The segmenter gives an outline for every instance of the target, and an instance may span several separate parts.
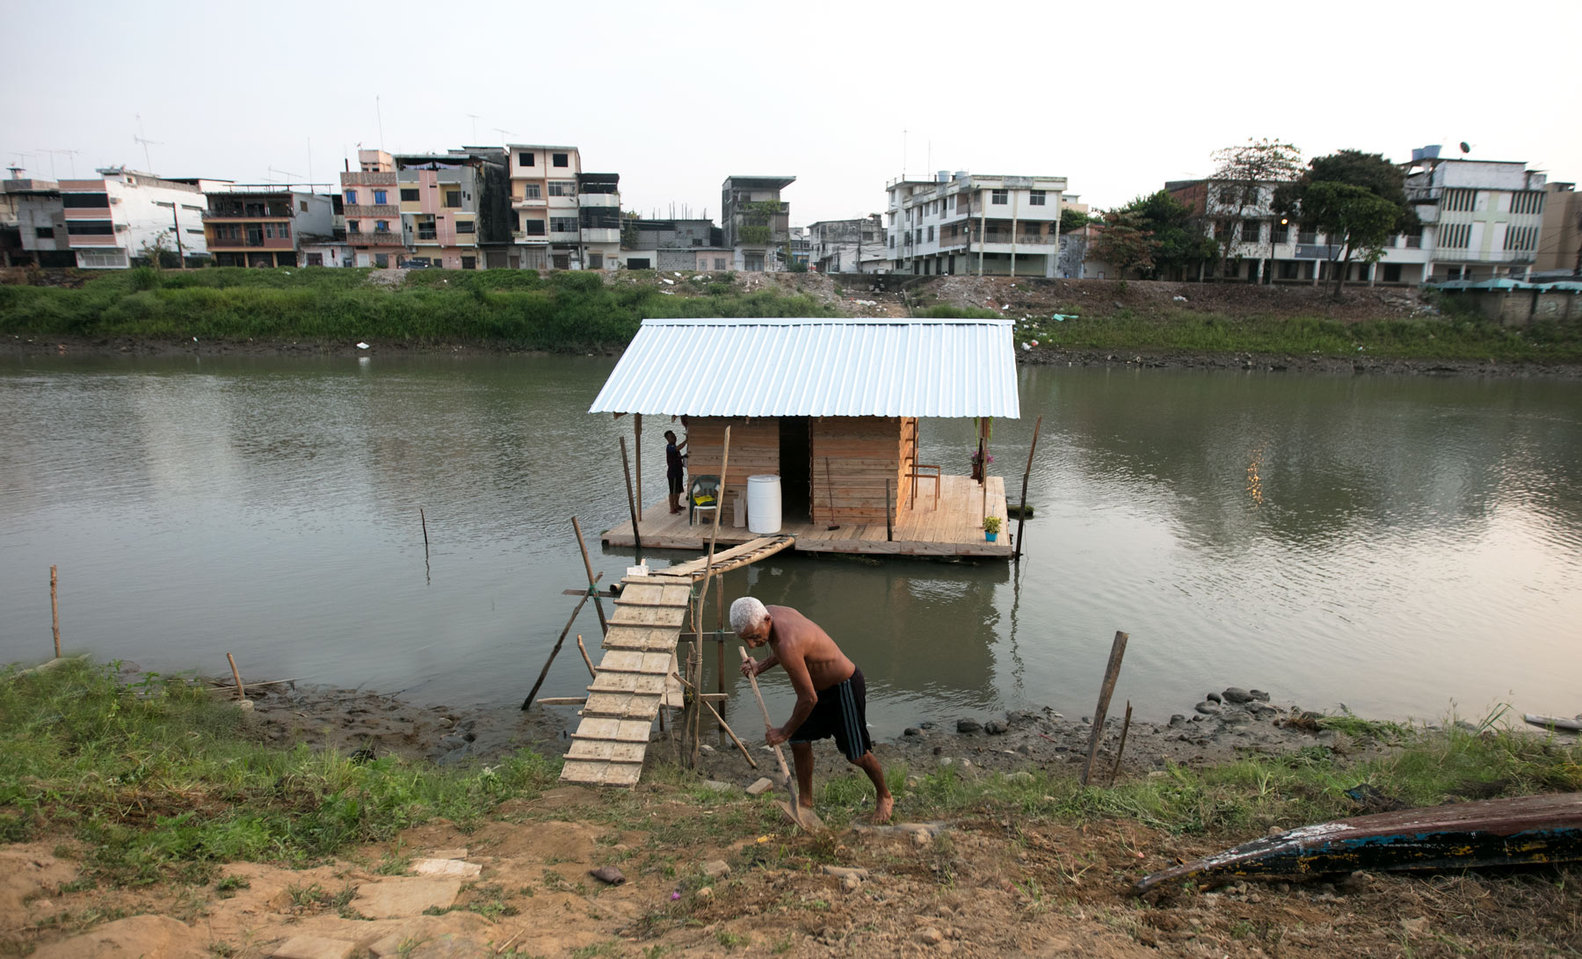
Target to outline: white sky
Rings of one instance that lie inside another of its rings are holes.
[[[1100,209],[1213,170],[1212,151],[1260,136],[1294,142],[1306,158],[1352,147],[1400,161],[1421,145],[1470,143],[1472,158],[1524,161],[1556,180],[1582,181],[1582,1],[1570,0],[1239,2],[946,3],[798,2],[410,2],[406,0],[228,3],[0,0],[9,89],[0,102],[0,160],[46,178],[85,177],[108,165],[248,182],[332,181],[362,143],[401,153],[516,142],[577,145],[586,171],[619,173],[623,208],[647,215],[719,216],[721,180],[732,174],[797,176],[786,192],[794,225],[883,211],[887,181],[941,170],[1068,177],[1068,191]]]

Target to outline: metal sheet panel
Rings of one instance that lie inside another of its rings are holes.
[[[646,319],[592,405],[589,412],[706,416],[814,416],[1019,417],[1019,404],[1011,320],[888,318],[707,318],[703,319]]]

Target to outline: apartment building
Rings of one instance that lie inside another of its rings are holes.
[[[418,268],[475,269],[491,266],[505,267],[509,233],[509,192],[505,149],[489,147],[465,147],[440,153],[395,155],[397,201],[407,253],[405,266]],[[491,252],[498,263],[488,262]]]
[[[101,269],[126,269],[141,259],[149,246],[162,245],[174,259],[188,266],[202,265],[208,258],[202,219],[207,205],[199,181],[173,180],[122,168],[104,168],[97,179],[71,179],[48,185],[46,181],[27,181],[28,188],[8,188],[17,198],[20,238],[24,248],[41,265]]]
[[[939,171],[933,179],[898,179],[887,184],[888,203],[886,244],[891,271],[924,275],[939,274],[1013,275],[1053,277],[1057,275],[1060,213],[1067,182],[1065,177],[1039,176],[974,175],[964,171]]]
[[[791,263],[789,203],[781,200],[781,191],[795,181],[796,177],[728,176],[722,184],[721,219],[724,245],[732,250],[732,269],[751,272],[776,272],[788,269]]]
[[[733,253],[723,242],[723,231],[708,219],[633,219],[623,225],[624,239],[620,255],[623,265],[630,269],[652,269],[676,271],[726,272],[730,269]]]
[[[1440,158],[1437,145],[1414,150],[1411,163],[1406,165],[1406,191],[1430,237],[1424,275],[1426,280],[1480,280],[1500,277],[1525,278],[1534,267],[1543,229],[1547,177],[1543,172],[1528,170],[1523,162]]]
[[[342,172],[340,177],[346,229],[346,242],[353,251],[354,265],[358,267],[391,268],[404,266],[407,255],[407,242],[399,204],[397,172],[393,156],[382,150],[359,149],[358,154],[359,170]]]
[[[1578,193],[1572,182],[1551,182],[1546,184],[1547,195],[1545,199],[1542,229],[1533,269],[1534,274],[1542,273],[1547,276],[1565,276],[1582,277],[1582,193]]]
[[[516,268],[545,269],[614,269],[620,264],[621,219],[618,175],[583,172],[578,147],[510,143],[507,147],[511,220],[511,245],[507,265]]]
[[[810,244],[809,257],[810,269],[823,273],[880,272],[886,258],[882,218],[878,213],[861,218],[812,222],[806,229]]]
[[[330,241],[333,233],[333,197],[271,184],[257,185],[234,185],[207,194],[207,210],[203,216],[205,240],[216,265],[248,267],[326,266],[322,253],[303,253],[305,247]]]

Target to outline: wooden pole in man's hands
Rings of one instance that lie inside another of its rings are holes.
[[[811,809],[804,810],[798,800],[796,789],[781,748],[777,743],[773,748],[784,783],[788,799],[785,811],[801,828],[808,829],[821,827],[822,823]],[[762,696],[754,673],[750,672],[748,676],[755,697],[759,705],[767,731],[772,725],[766,704]],[[755,662],[745,648],[738,647],[740,655],[744,663]]]

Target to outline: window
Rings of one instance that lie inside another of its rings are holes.
[[[588,265],[589,269],[597,270],[603,268],[603,254],[598,252],[590,252],[589,256]]]
[[[380,253],[374,255],[374,267],[384,269],[389,267],[389,254]]]
[[[345,191],[344,197],[347,204],[357,204],[357,191],[349,189]]]
[[[108,208],[110,204],[107,193],[63,193],[61,196],[63,207],[69,209],[93,208],[91,209]],[[166,203],[168,208],[172,204]]]
[[[1038,190],[1033,190],[1029,192],[1029,204],[1032,206],[1044,206],[1046,203],[1046,191]]]
[[[461,259],[461,268],[465,270],[472,270],[476,269],[476,256],[463,256]]]
[[[1382,281],[1388,283],[1398,283],[1401,279],[1401,264],[1382,264]]]
[[[1244,221],[1241,225],[1241,240],[1245,243],[1257,243],[1259,240],[1261,223],[1254,221]]]
[[[127,265],[126,251],[118,249],[110,249],[100,251],[84,250],[78,252],[79,265],[84,268],[103,267],[123,267]]]
[[[462,204],[461,192],[458,188],[454,190],[446,190],[444,194],[444,207],[449,208],[460,208]]]
[[[455,230],[457,234],[475,234],[476,230],[476,222],[473,220],[458,220],[455,224]]]
[[[1449,248],[1465,248],[1469,245],[1471,225],[1465,223],[1461,224],[1445,224],[1441,230],[1442,246]]]
[[[1004,189],[992,190],[992,194],[991,203],[997,205],[1004,205],[1008,203],[1008,190]]]
[[[718,271],[722,271],[726,269],[726,262],[724,257],[714,257],[714,269]]]
[[[1542,214],[1544,193],[1533,191],[1514,193],[1510,209],[1513,214]]]
[[[567,197],[576,196],[576,183],[573,181],[550,180],[548,184],[550,196],[562,196]]]
[[[1289,225],[1283,223],[1279,224],[1271,224],[1272,234],[1271,243],[1282,244],[1288,242],[1289,238]]]
[[[361,233],[360,220],[348,220],[348,233],[353,235]]]
[[[385,220],[375,220],[375,233],[389,233],[389,223]]]
[[[36,227],[35,232],[36,238],[43,239],[50,239],[54,238],[55,234],[53,227]]]
[[[552,158],[553,167],[564,168],[569,166],[569,154],[565,153],[553,153]]]
[[[518,160],[518,165],[524,167],[535,167],[535,154],[528,152],[519,153]]]
[[[537,199],[541,198],[541,185],[536,183],[524,184],[524,199]]]
[[[1221,243],[1228,243],[1230,240],[1231,228],[1229,223],[1224,221],[1214,221],[1214,238]]]
[[[299,202],[300,212],[308,212],[308,202],[304,200]]]
[[[112,235],[115,231],[112,221],[106,220],[85,220],[81,221],[68,221],[67,226],[67,234],[76,236],[89,235]]]
[[[545,220],[536,218],[531,218],[524,221],[522,233],[528,236],[541,236],[545,235]]]
[[[420,200],[420,191],[416,188],[402,188],[400,191],[400,199],[404,202],[416,202]]]
[[[308,253],[306,256],[307,262],[307,266],[314,267],[323,267],[323,253]]]
[[[1513,227],[1508,228],[1505,238],[1504,249],[1510,251],[1532,251],[1536,249],[1539,227],[1533,226]]]
[[[276,224],[276,238],[287,239],[291,238],[291,232],[290,225],[286,223]]]
[[[927,227],[927,242],[933,242],[934,238],[934,226],[931,225]]]
[[[550,228],[551,232],[560,233],[573,233],[578,232],[578,219],[575,217],[552,217],[550,220]]]

